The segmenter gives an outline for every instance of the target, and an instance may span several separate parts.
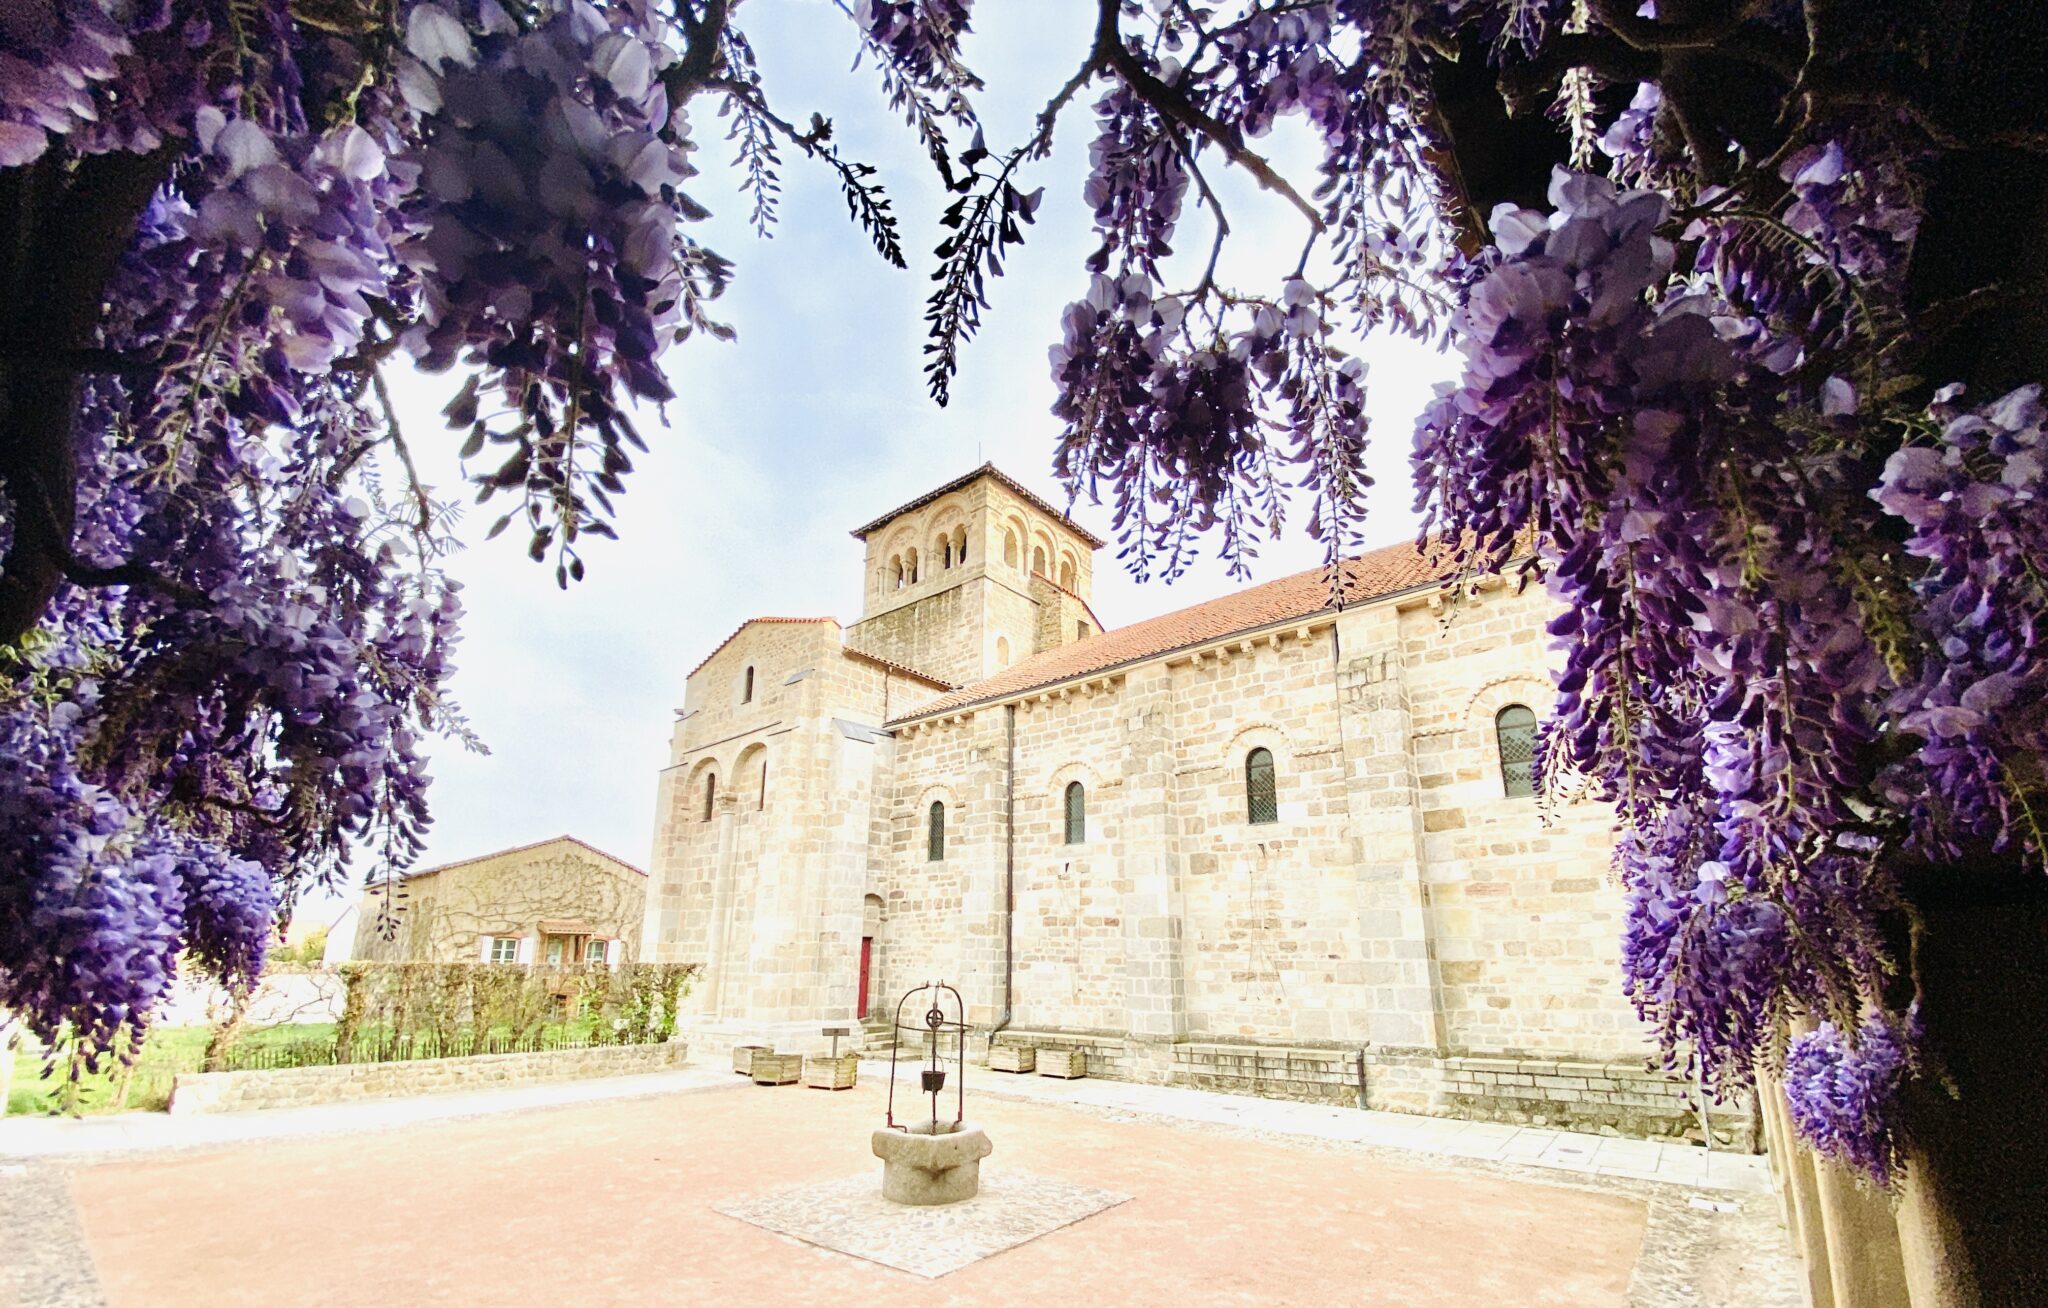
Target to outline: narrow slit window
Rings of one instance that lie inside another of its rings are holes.
[[[755,668],[749,665],[744,671],[742,703],[753,702],[755,685]]]
[[[768,766],[765,753],[763,753],[760,762],[757,797],[757,811],[765,810],[765,801]]]
[[[707,774],[704,795],[703,820],[708,822],[712,819],[715,805],[717,784],[715,774]]]
[[[1085,842],[1086,834],[1085,801],[1085,787],[1078,780],[1067,785],[1064,798],[1064,844],[1080,844]]]
[[[928,814],[928,837],[927,860],[933,862],[942,861],[945,856],[945,810],[942,802],[934,801],[930,806]]]
[[[1252,824],[1270,824],[1278,821],[1275,760],[1270,750],[1262,747],[1253,749],[1246,758],[1246,791],[1247,821]]]
[[[1527,705],[1511,704],[1500,710],[1496,717],[1497,746],[1505,797],[1531,797],[1534,793],[1534,753],[1536,729],[1536,715]]]

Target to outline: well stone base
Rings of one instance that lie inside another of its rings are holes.
[[[964,1202],[978,1194],[980,1161],[994,1151],[986,1132],[976,1124],[927,1121],[903,1129],[883,1128],[873,1131],[871,1150],[884,1161],[883,1197],[893,1202],[911,1206],[932,1206]]]

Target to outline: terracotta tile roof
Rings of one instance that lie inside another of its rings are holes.
[[[1200,604],[1112,630],[1041,653],[891,721],[902,722],[927,717],[1155,657],[1229,635],[1318,614],[1333,608],[1328,570],[1318,567]],[[1345,605],[1362,603],[1438,582],[1449,569],[1408,542],[1366,552],[1343,563]]]
[[[828,623],[838,626],[837,620],[830,617],[793,617],[765,616],[746,619],[686,675],[693,676],[705,666],[744,631],[749,626],[756,624],[805,624]]]
[[[891,510],[850,533],[854,538],[863,540],[870,534],[900,515],[921,507],[984,476],[990,476],[1031,505],[1054,518],[1093,548],[1102,548],[1104,542],[1020,483],[988,462],[979,467],[916,498]]]
[[[426,868],[401,872],[400,879],[409,880],[432,875],[455,868],[507,855],[527,852],[563,842],[571,843],[606,860],[619,865],[644,877],[647,873],[633,864],[608,853],[579,838],[566,834]]]
[[[842,649],[846,656],[871,663],[891,671],[923,681],[940,689],[951,690],[956,688],[957,684],[872,653],[849,646]]]

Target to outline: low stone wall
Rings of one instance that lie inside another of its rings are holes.
[[[1442,1059],[1443,1101],[1452,1115],[1522,1125],[1545,1125],[1597,1130],[1635,1137],[1703,1138],[1699,1115],[1684,1084],[1645,1067],[1642,1062],[1585,1062],[1531,1058],[1468,1057]],[[1753,1098],[1738,1104],[1710,1105],[1709,1119],[1716,1147],[1755,1152],[1762,1146]]]
[[[1226,1043],[1183,1043],[1173,1044],[1173,1083],[1203,1089],[1300,1101],[1357,1106],[1360,1094],[1359,1053],[1355,1050],[1279,1047]]]
[[[662,1043],[282,1069],[180,1074],[176,1077],[168,1111],[174,1115],[300,1106],[377,1097],[405,1096],[651,1072],[682,1064],[687,1060],[687,1044],[674,1040]]]
[[[1486,1057],[1368,1049],[1362,1053],[1365,1108],[1647,1138],[1702,1139],[1700,1120],[1684,1085],[1635,1061],[1589,1062],[1534,1058]],[[1090,1075],[1298,1101],[1359,1107],[1361,1095],[1361,1051],[1354,1047],[1265,1045],[1246,1042],[1180,1042],[1153,1044],[1091,1033],[1024,1030],[1001,1032],[996,1042],[1048,1049],[1086,1048]],[[1715,1147],[1749,1151],[1761,1147],[1754,1103],[1716,1106],[1710,1117]]]

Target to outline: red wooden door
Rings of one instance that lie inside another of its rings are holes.
[[[861,942],[859,970],[858,1005],[858,1016],[864,1020],[869,1013],[870,971],[873,937],[863,937]]]

